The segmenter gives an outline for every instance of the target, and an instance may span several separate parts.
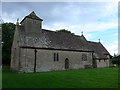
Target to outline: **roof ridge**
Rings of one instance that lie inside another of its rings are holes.
[[[36,16],[35,12],[33,11],[27,16],[32,15]]]
[[[91,43],[95,43],[99,44],[99,42],[89,41],[87,42]]]
[[[83,37],[82,36],[73,34],[61,32],[53,31],[45,29],[41,29],[43,30],[51,32],[60,33],[73,36],[79,37]]]

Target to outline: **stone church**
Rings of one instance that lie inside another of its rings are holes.
[[[47,29],[42,29],[42,22],[43,20],[36,15],[34,11],[31,13],[23,19],[20,23],[20,25],[18,21],[17,20],[16,27],[14,35],[14,38],[11,51],[11,70],[19,73],[38,72],[42,72],[58,70],[69,70],[73,69],[90,68],[105,67],[109,67],[110,65],[110,55],[108,51],[106,49],[101,43],[102,42],[94,42],[86,40],[86,39],[83,34],[81,36],[69,34],[61,32],[46,30]]]

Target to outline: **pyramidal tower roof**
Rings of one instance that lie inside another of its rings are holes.
[[[36,16],[35,12],[33,11],[28,15],[32,16]]]
[[[29,15],[25,17],[20,23],[22,23],[25,19],[25,18],[29,18],[39,20],[43,21],[43,19],[39,18],[35,13],[33,10]]]
[[[39,20],[44,21],[36,15],[34,11],[33,11],[27,16],[26,17]]]

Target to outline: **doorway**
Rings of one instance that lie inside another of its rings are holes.
[[[69,69],[69,59],[67,57],[65,60],[65,69]]]

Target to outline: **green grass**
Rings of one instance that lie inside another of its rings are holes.
[[[9,68],[4,67],[3,70],[3,74],[2,72],[3,78],[3,83],[2,81],[3,88],[117,88],[118,86],[118,68],[105,68],[87,69],[74,70],[62,71],[54,71],[48,72],[30,73],[24,73],[20,74],[16,73],[10,71]]]

